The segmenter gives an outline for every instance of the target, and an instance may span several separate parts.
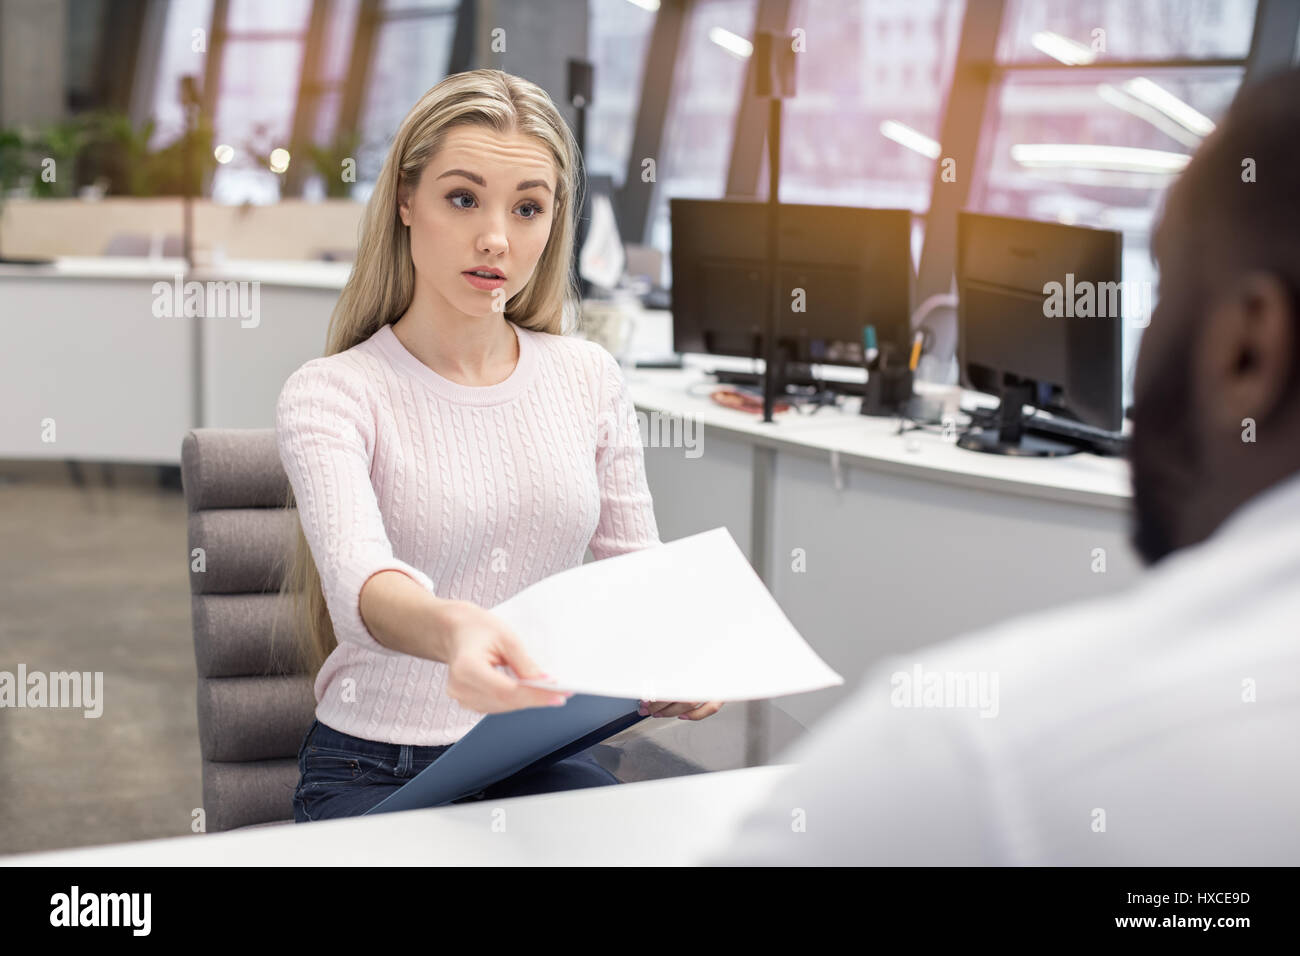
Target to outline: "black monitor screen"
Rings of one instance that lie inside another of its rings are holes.
[[[1122,427],[1121,333],[1122,329],[1121,234],[1113,231],[962,212],[959,217],[958,238],[959,351],[963,380],[968,387],[1000,397],[1009,386],[1029,386],[1036,406],[1099,428],[1117,431]]]
[[[878,340],[905,347],[909,332],[912,273],[910,250],[911,211],[781,204],[778,249],[780,303],[778,337],[796,361],[856,365],[862,362],[862,326],[875,325]],[[762,330],[770,293],[767,282],[767,205],[759,201],[718,201],[671,199],[674,351],[758,357],[763,356]]]

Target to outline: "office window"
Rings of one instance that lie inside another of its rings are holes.
[[[1091,3],[1013,1],[1008,8],[999,45],[1000,75],[986,118],[968,207],[991,213],[1119,230],[1123,238],[1124,317],[1123,332],[1125,402],[1131,402],[1133,370],[1142,332],[1154,304],[1157,279],[1149,251],[1151,229],[1165,190],[1230,104],[1243,76],[1243,66],[1194,64],[1136,70],[1075,69],[1071,64],[1102,64],[1108,59],[1171,59],[1242,58],[1248,49],[1255,12],[1254,0],[1167,2],[1160,0],[1107,0]]]
[[[268,3],[263,0],[230,0],[226,27],[231,35],[267,32],[279,32],[297,35],[304,29],[312,0],[277,0],[273,3]]]
[[[412,0],[387,0],[383,9],[383,21],[379,24],[360,118],[362,147],[358,159],[358,187],[354,192],[354,198],[366,199],[379,172],[389,144],[402,120],[421,96],[447,75],[458,5],[454,2],[423,3]]]
[[[997,54],[1000,62],[1059,63],[1050,53],[1056,36],[1081,45],[1109,59],[1228,58],[1244,57],[1249,51],[1257,0],[1090,0],[1009,0]]]
[[[279,147],[288,147],[297,99],[310,0],[289,0],[271,5],[250,0],[230,0],[225,40],[219,49],[222,59],[214,120],[214,141],[234,147],[236,160],[218,168],[212,179],[212,198],[222,203],[275,203],[280,197],[280,177],[256,159]],[[306,157],[294,157],[294,161],[303,162]]]
[[[318,67],[317,83],[319,91],[313,127],[315,142],[322,145],[327,144],[335,135],[343,87],[346,82],[352,53],[352,41],[355,33],[361,0],[335,0],[331,5],[331,15],[328,19]]]
[[[746,47],[751,43],[756,9],[755,0],[701,0],[693,4],[681,41],[681,48],[673,77],[673,89],[661,157],[656,164],[657,181],[651,211],[650,244],[668,254],[670,240],[668,197],[721,198],[725,190],[732,139],[747,65]]]
[[[310,112],[306,125],[313,145],[332,151],[338,139],[356,132],[339,128],[343,91],[348,78],[360,7],[360,0],[333,0],[329,4],[314,80],[309,84],[309,93],[297,106]],[[310,173],[303,181],[302,194],[307,199],[319,199],[327,195],[326,185],[314,163]]]
[[[961,27],[964,4],[961,0],[919,0],[903,5],[883,0],[804,0],[796,3],[791,24],[805,32],[807,51],[796,55],[796,96],[784,104],[781,193],[782,201],[877,207],[906,207],[923,213],[928,207],[939,129]],[[766,158],[761,182],[767,184]]]
[[[589,0],[590,31],[588,57],[594,68],[593,103],[587,114],[586,159],[589,172],[611,175],[618,186],[623,183],[639,99],[647,50],[656,14],[625,0]]]
[[[180,98],[180,80],[184,75],[203,76],[212,15],[213,0],[173,0],[167,7],[161,43],[156,53],[157,63],[155,79],[146,114],[155,120],[155,129],[149,145],[151,149],[158,149],[180,136],[184,129],[184,116]],[[196,29],[202,31],[203,49],[194,50]]]

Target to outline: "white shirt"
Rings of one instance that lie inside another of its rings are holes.
[[[703,861],[710,864],[1195,865],[1295,865],[1300,862],[1300,476],[1292,476],[1238,508],[1205,542],[1167,557],[1121,595],[1041,613],[880,663],[855,692],[777,762],[801,765],[749,815],[726,850]],[[908,693],[919,684],[947,707],[901,705],[928,701]],[[957,695],[959,677],[974,673],[965,701]]]

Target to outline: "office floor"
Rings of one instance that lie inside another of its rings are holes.
[[[103,716],[87,719],[81,710],[0,708],[0,855],[189,834],[193,809],[202,806],[195,673],[190,617],[185,504],[180,488],[160,485],[158,469],[137,466],[0,461],[0,670],[103,672]],[[706,721],[647,720],[596,749],[597,758],[625,781],[739,767],[765,761],[798,737],[803,729],[779,709],[766,704],[731,704]]]

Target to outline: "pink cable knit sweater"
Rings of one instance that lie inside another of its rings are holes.
[[[276,406],[278,451],[294,492],[302,526],[316,563],[338,643],[315,680],[316,718],[331,728],[357,737],[400,744],[439,745],[458,741],[483,715],[462,707],[445,693],[446,665],[391,650],[376,642],[359,615],[359,597],[364,581],[382,569],[400,570],[441,598],[467,600],[489,609],[536,581],[581,564],[588,545],[595,560],[659,544],[634,408],[617,362],[602,346],[578,338],[530,331],[510,323],[519,338],[519,361],[507,380],[483,388],[458,384],[437,374],[406,349],[388,324],[346,352],[308,361],[287,379]]]

